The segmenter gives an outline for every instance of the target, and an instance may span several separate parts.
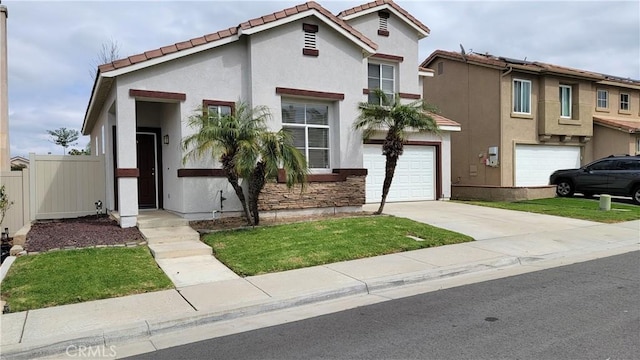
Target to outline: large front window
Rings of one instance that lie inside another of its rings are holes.
[[[329,122],[329,106],[324,104],[289,102],[282,102],[282,116],[283,128],[291,132],[293,136],[294,146],[302,152],[305,156],[310,169],[330,169],[330,164],[329,133],[330,129]]]
[[[369,63],[368,66],[368,89],[380,89],[392,100],[395,92],[394,73],[394,67],[390,65],[378,64]],[[368,103],[379,103],[380,101],[376,95],[370,92],[368,96]]]
[[[516,113],[531,114],[531,81],[526,80],[514,79],[513,82],[513,112]]]
[[[572,90],[571,86],[564,85],[560,85],[559,89],[560,109],[560,116],[564,118],[571,118],[571,109],[572,105],[571,100],[572,94]]]

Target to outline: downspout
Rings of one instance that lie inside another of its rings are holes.
[[[508,70],[506,72],[502,73],[501,77],[503,77],[511,73],[513,70],[512,66],[508,66]]]

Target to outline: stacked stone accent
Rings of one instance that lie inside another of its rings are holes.
[[[261,193],[258,206],[261,211],[304,209],[333,207],[360,206],[365,203],[365,176],[359,176],[355,175],[346,177],[345,181],[325,182],[311,182],[307,184],[305,189],[301,192],[301,188],[298,184],[290,189],[285,184],[273,182],[267,183]]]

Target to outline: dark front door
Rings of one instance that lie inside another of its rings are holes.
[[[138,200],[139,208],[157,208],[156,192],[156,155],[155,151],[156,147],[156,134],[141,133],[137,133],[137,165],[139,170],[138,187]]]

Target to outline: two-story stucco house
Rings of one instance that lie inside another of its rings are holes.
[[[443,115],[454,119],[462,125],[462,132],[452,133],[452,181],[456,192],[464,193],[464,197],[491,197],[489,188],[502,188],[506,194],[528,188],[535,197],[535,188],[548,185],[550,173],[560,168],[575,168],[598,158],[612,154],[633,154],[637,152],[640,123],[640,82],[549,64],[474,53],[462,53],[436,50],[420,65],[435,72],[434,77],[425,80],[424,97],[427,102],[435,104]],[[553,195],[552,191],[539,189],[540,196]]]
[[[106,208],[119,211],[121,226],[134,226],[140,209],[164,209],[190,219],[212,218],[212,211],[240,211],[240,206],[216,159],[191,160],[184,165],[181,139],[195,131],[187,126],[186,119],[200,107],[223,114],[233,112],[236,101],[241,100],[253,106],[267,106],[272,114],[271,129],[276,130],[285,127],[291,129],[296,144],[306,156],[311,172],[306,192],[290,191],[281,183],[268,184],[261,197],[260,208],[266,211],[284,211],[306,209],[340,211],[358,210],[366,202],[379,202],[384,174],[384,160],[377,140],[364,144],[360,133],[353,130],[353,124],[358,115],[357,103],[368,99],[369,88],[378,88],[399,94],[406,102],[421,98],[423,78],[434,74],[418,66],[418,41],[429,34],[428,28],[391,0],[378,0],[334,15],[317,3],[310,2],[250,20],[228,29],[143,53],[100,66],[85,116],[82,132],[92,138],[92,153],[106,156],[107,190]],[[388,201],[437,199],[450,197],[450,131],[460,131],[459,123],[437,116],[442,133],[438,135],[415,134],[411,137],[396,174]]]

